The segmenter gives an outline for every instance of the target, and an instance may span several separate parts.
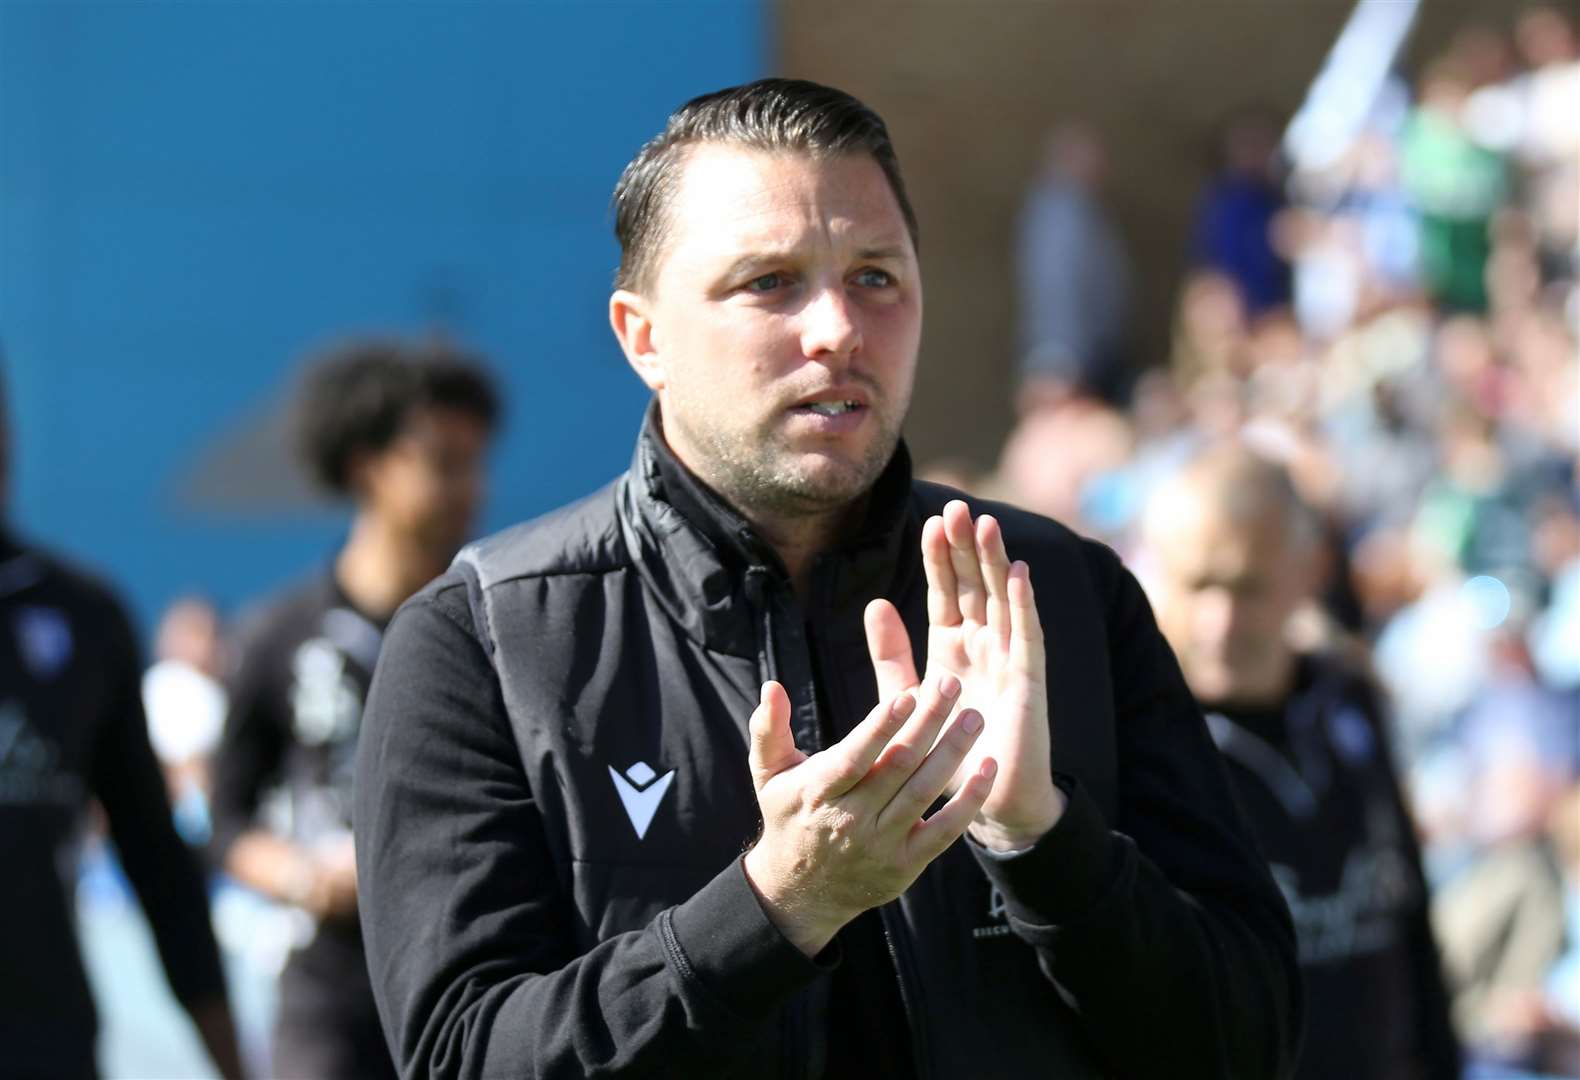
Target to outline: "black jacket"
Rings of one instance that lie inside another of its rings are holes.
[[[779,562],[742,520],[680,469],[649,422],[627,475],[580,503],[467,548],[451,571],[405,605],[391,625],[370,695],[358,757],[356,819],[363,922],[380,1014],[404,1076],[816,1076],[824,1064],[828,970],[837,948],[809,962],[772,927],[745,879],[739,858],[760,824],[747,765],[746,724],[764,678],[778,678],[791,695],[796,742],[808,752],[847,732],[877,701],[860,615],[873,597],[895,600],[920,651],[927,637],[919,529],[955,492],[912,481],[903,448],[873,490],[865,524],[846,547],[818,559],[806,601],[794,596]],[[1235,809],[1218,756],[1137,585],[1109,550],[1011,507],[979,505],[999,515],[1011,556],[1029,561],[1048,643],[1054,764],[1072,798],[1063,821],[1029,852],[997,859],[963,841],[938,858],[902,898],[882,909],[919,1074],[927,1077],[1128,1076],[1272,1077],[1284,1072],[1296,1041],[1299,986],[1290,918]]]
[[[258,828],[307,849],[342,841],[350,828],[355,750],[363,706],[381,642],[383,623],[357,610],[330,572],[319,572],[250,613],[236,638],[236,664],[227,683],[229,705],[224,734],[213,758],[211,859],[221,868],[236,838]],[[360,1080],[390,1073],[390,1065],[367,1060],[369,1054],[383,1052],[357,917],[339,915],[316,922],[310,937],[291,952],[281,973],[275,1047],[314,1049],[323,1054],[347,1043],[355,1048]]]
[[[101,803],[114,845],[150,924],[171,989],[185,1007],[225,999],[226,990],[199,861],[175,832],[161,769],[150,745],[141,695],[141,663],[135,635],[120,603],[105,586],[0,532],[0,859],[6,877],[0,887],[0,1077],[69,1077],[94,1075],[95,1008],[76,939],[74,907],[77,844],[90,798]]]
[[[1394,776],[1379,697],[1368,681],[1331,657],[1301,657],[1288,699],[1273,708],[1253,709],[1208,705],[1208,728],[1225,757],[1243,807],[1294,915],[1305,987],[1307,1033],[1297,1075],[1302,1080],[1383,1080],[1400,1076],[1454,1080],[1462,1069],[1440,962],[1429,918],[1428,895],[1414,830]]]

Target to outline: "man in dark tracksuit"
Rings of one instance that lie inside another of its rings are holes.
[[[142,664],[134,632],[118,599],[108,588],[36,548],[22,544],[0,523],[0,861],[6,877],[0,888],[0,1079],[94,1077],[97,1017],[76,937],[73,899],[79,840],[90,798],[98,800],[119,858],[149,922],[171,989],[191,1018],[218,1072],[228,1078],[242,1075],[241,1059],[200,864],[175,830],[162,772],[150,744],[141,692]],[[8,493],[10,453],[9,417],[0,391],[0,503]]]
[[[358,755],[355,823],[364,933],[384,1030],[404,1076],[1281,1076],[1298,1035],[1298,990],[1289,917],[1239,818],[1206,731],[1135,582],[1109,551],[1041,518],[915,482],[898,435],[914,375],[921,316],[914,223],[881,119],[845,94],[807,83],[770,80],[696,99],[628,167],[615,196],[623,262],[610,316],[623,350],[656,397],[628,474],[582,502],[474,545],[392,620],[370,694]]]
[[[95,1076],[95,1010],[74,930],[73,900],[76,845],[90,798],[101,803],[116,850],[148,918],[172,991],[192,1018],[214,1062],[225,1076],[240,1076],[240,1060],[200,865],[175,831],[160,769],[150,746],[140,694],[141,668],[133,632],[118,601],[105,588],[0,531],[0,851],[6,871],[0,906],[0,1078]]]
[[[346,342],[312,364],[301,388],[296,414],[304,461],[324,489],[353,501],[356,511],[348,539],[329,567],[259,608],[239,636],[225,731],[213,761],[213,857],[242,883],[308,914],[312,933],[292,951],[281,972],[270,1062],[274,1075],[329,1080],[373,1080],[394,1072],[380,1030],[363,952],[350,824],[354,754],[364,701],[386,623],[396,607],[444,567],[467,535],[481,494],[483,457],[498,413],[496,394],[482,367],[450,346],[370,339]]]
[[[1284,630],[1294,610],[1315,595],[1316,530],[1281,469],[1239,447],[1211,448],[1190,462],[1160,491],[1147,516],[1159,619],[1204,710],[1213,739],[1227,760],[1239,799],[1293,911],[1305,987],[1307,1030],[1296,1076],[1310,1079],[1458,1078],[1460,1064],[1441,967],[1429,920],[1428,897],[1414,832],[1394,776],[1378,694],[1366,678],[1336,654],[1297,653]]]

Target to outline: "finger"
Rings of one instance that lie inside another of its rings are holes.
[[[882,751],[899,732],[916,707],[915,694],[903,693],[896,697],[879,703],[861,723],[836,744],[816,756],[822,771],[822,793],[825,798],[835,798],[848,792],[863,780]]]
[[[1014,668],[1042,682],[1046,669],[1046,648],[1040,619],[1030,578],[1029,564],[1018,560],[1011,566],[1008,583],[1009,605],[1011,616],[1010,660]]]
[[[879,700],[884,702],[917,687],[918,681],[910,638],[898,611],[890,601],[881,599],[872,601],[865,609],[864,620],[867,642],[877,684]]]
[[[779,682],[769,681],[762,685],[759,705],[752,714],[749,723],[749,761],[755,789],[759,791],[775,775],[799,763],[804,757],[796,747],[790,727],[791,709],[787,693]]]
[[[963,620],[981,623],[986,622],[986,593],[976,543],[975,532],[968,507],[963,501],[953,500],[944,506],[943,517],[951,564],[957,584],[956,594],[958,607]]]
[[[884,807],[924,761],[953,709],[961,690],[959,679],[946,673],[938,679],[929,678],[921,687],[914,712],[880,754],[865,779],[848,794],[857,795],[875,812]]]
[[[913,859],[928,863],[939,856],[963,834],[978,814],[992,790],[997,773],[997,762],[991,758],[985,758],[977,770],[939,810],[913,827],[909,839],[907,854]]]
[[[935,626],[953,627],[959,625],[961,618],[957,600],[957,587],[942,517],[935,516],[928,519],[924,525],[922,536],[923,567],[928,585],[928,611],[930,623]]]
[[[927,757],[878,815],[875,824],[880,829],[898,828],[907,831],[943,792],[983,730],[983,718],[975,709],[963,709],[950,724]]]
[[[977,521],[976,538],[987,595],[987,623],[999,648],[1006,648],[1009,644],[1011,624],[1008,591],[1008,580],[1010,565],[999,524],[994,517],[984,514]]]

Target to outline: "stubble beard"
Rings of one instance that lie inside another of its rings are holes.
[[[693,467],[698,476],[748,518],[804,518],[825,516],[842,510],[869,491],[891,459],[899,439],[899,422],[874,411],[873,420],[880,427],[860,459],[851,462],[824,455],[821,469],[806,460],[811,455],[788,448],[776,435],[712,426],[699,428],[678,417],[671,420],[704,458]]]

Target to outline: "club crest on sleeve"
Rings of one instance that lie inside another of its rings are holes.
[[[22,659],[33,676],[41,680],[54,679],[72,659],[74,643],[71,627],[63,612],[55,608],[30,606],[20,609],[14,617],[13,626]]]

